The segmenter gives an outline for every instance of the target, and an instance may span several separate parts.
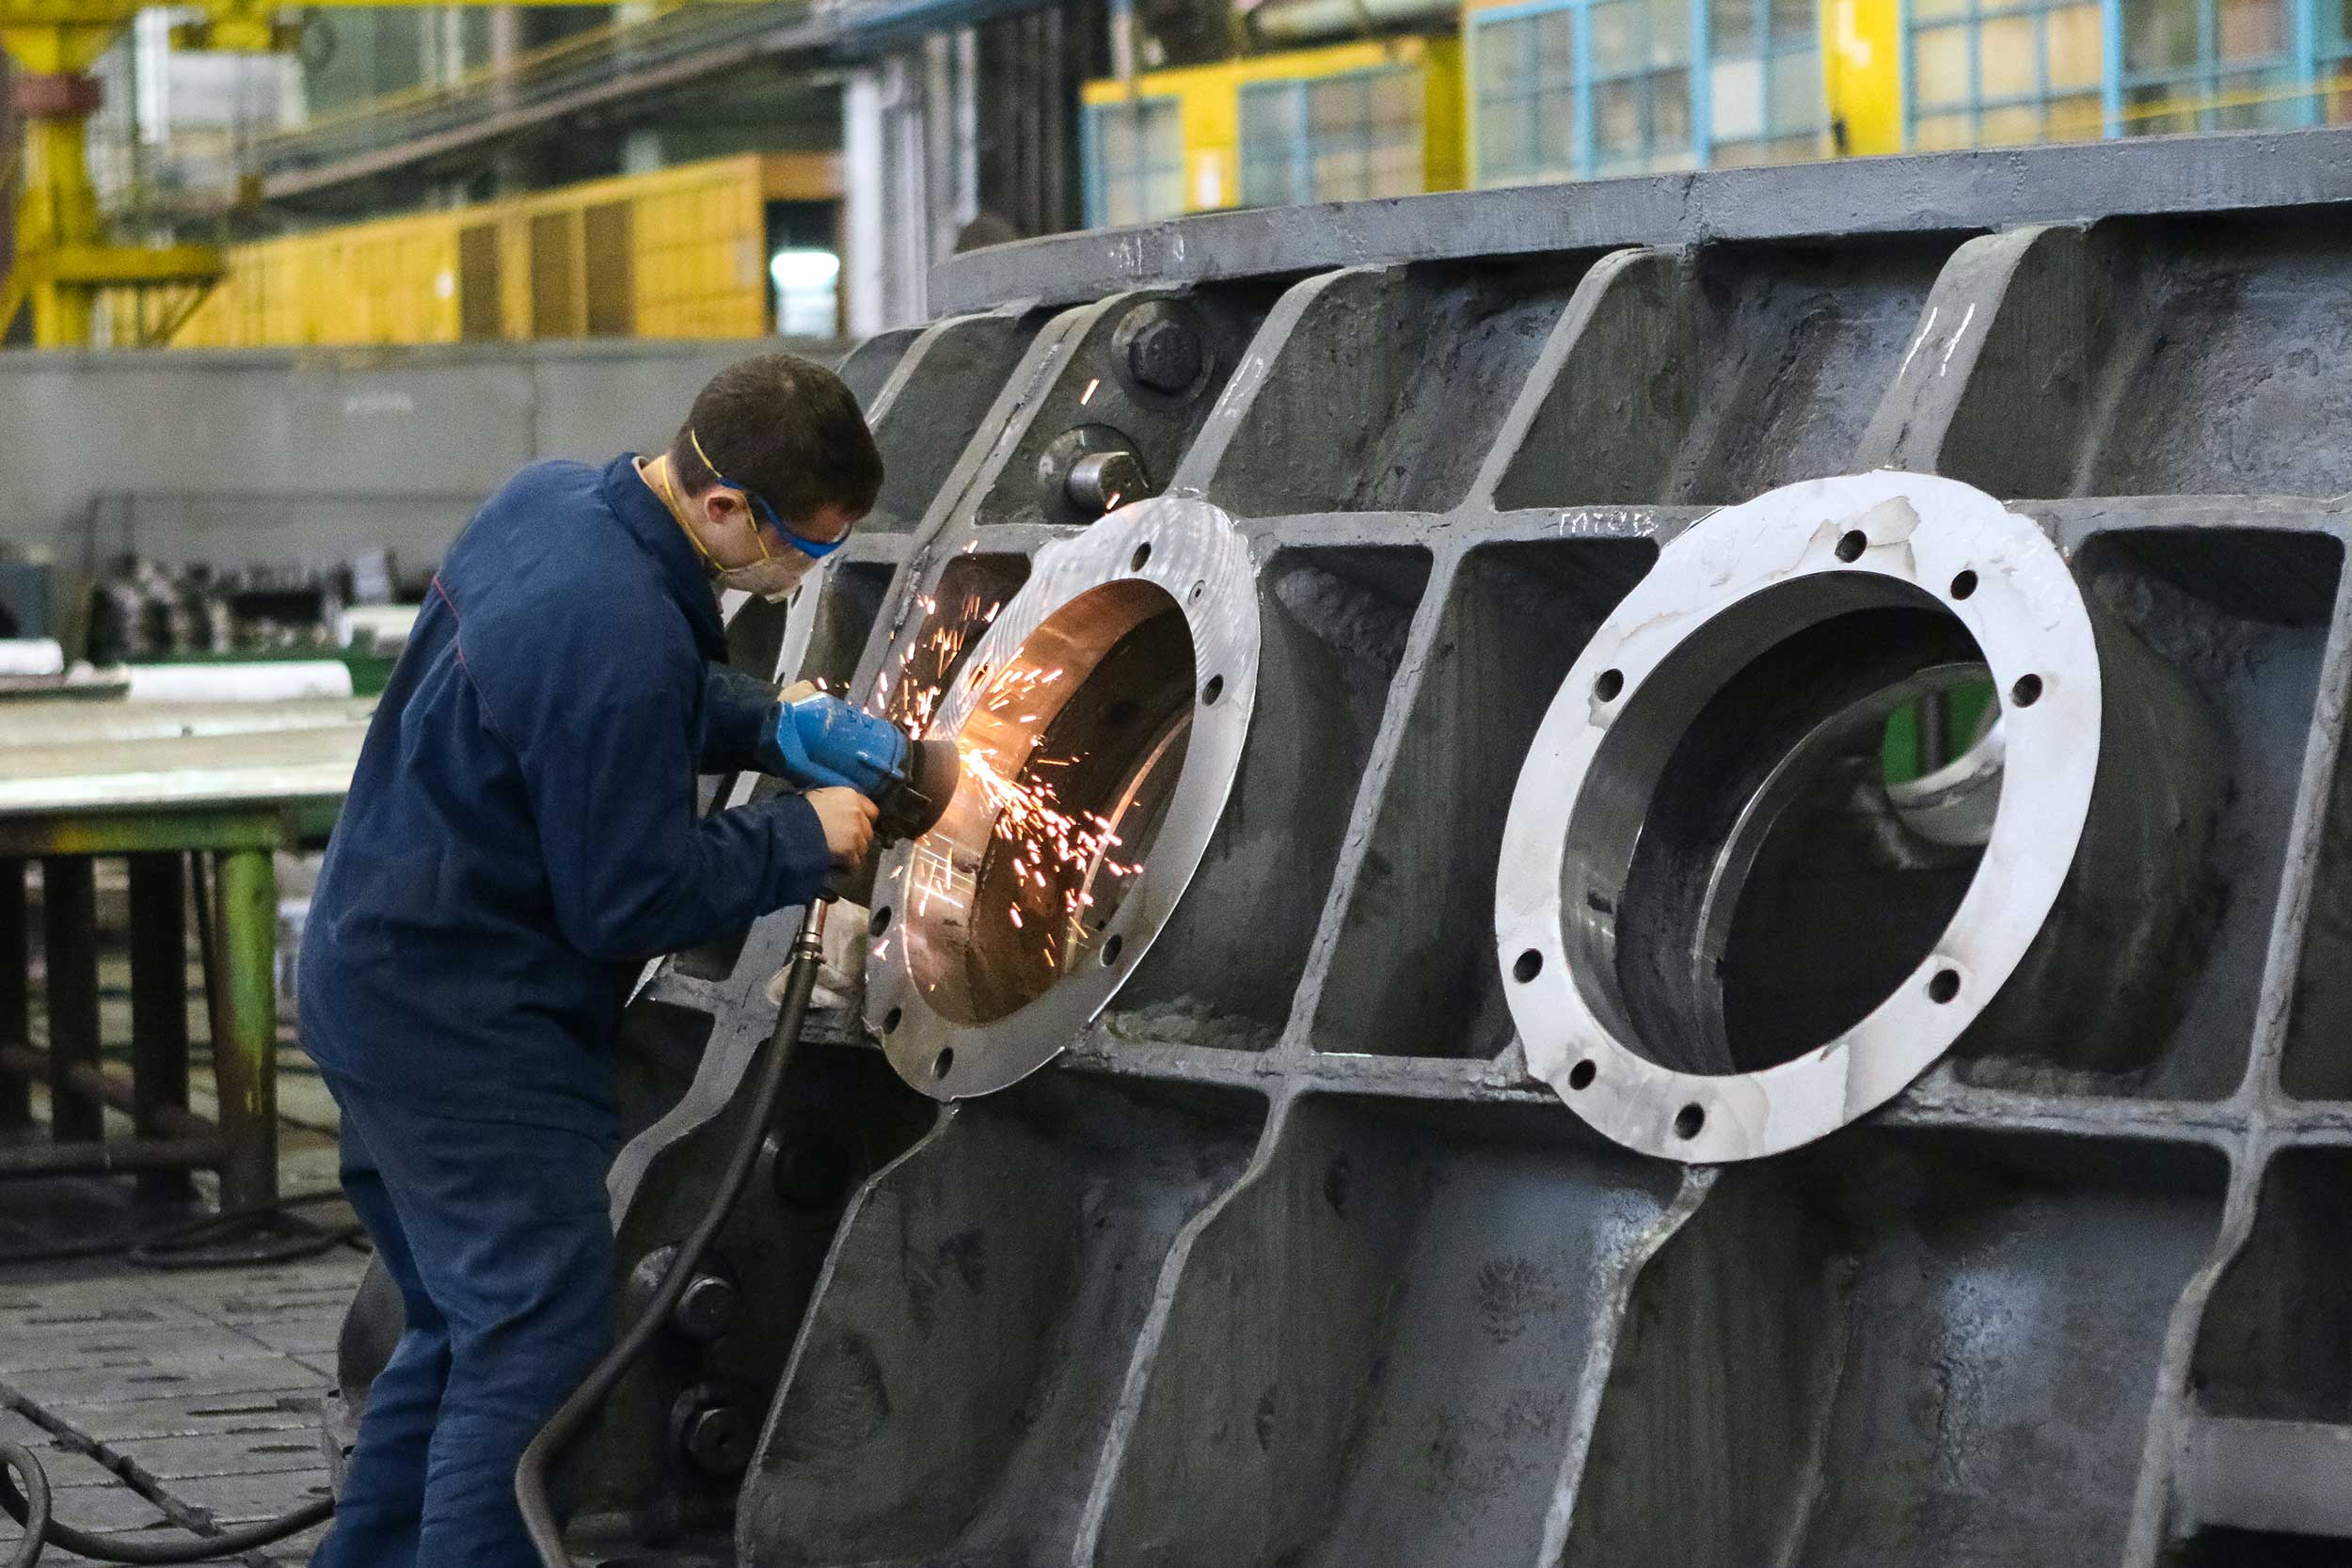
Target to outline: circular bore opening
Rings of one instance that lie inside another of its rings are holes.
[[[1568,1082],[1572,1089],[1581,1091],[1590,1086],[1597,1077],[1597,1065],[1592,1059],[1588,1058],[1579,1062],[1571,1070]]]
[[[1598,701],[1605,703],[1613,701],[1621,693],[1624,684],[1624,679],[1621,670],[1610,669],[1601,673],[1595,682],[1594,694]]]
[[[1978,585],[1977,574],[1972,570],[1963,570],[1954,578],[1949,590],[1950,596],[1956,600],[1964,600],[1972,596]]]
[[[1213,705],[1220,699],[1224,687],[1223,677],[1219,675],[1211,678],[1201,689],[1200,699],[1203,705]]]
[[[966,1026],[990,1024],[1034,1001],[1099,951],[1104,964],[1116,964],[1124,939],[1104,933],[1136,881],[1174,797],[1191,734],[1198,679],[1191,629],[1174,595],[1149,580],[1122,579],[1085,592],[1046,617],[982,689],[958,737],[964,771],[947,813],[916,847],[899,911],[913,979],[929,1005],[946,1020]]]
[[[1674,1130],[1677,1137],[1686,1140],[1695,1137],[1705,1125],[1705,1112],[1699,1105],[1692,1103],[1684,1105],[1675,1117]]]
[[[935,1080],[944,1080],[952,1070],[954,1060],[954,1049],[950,1047],[942,1049],[937,1054],[932,1063],[932,1074]]]
[[[1597,1015],[1628,1048],[1672,1070],[1707,1074],[1753,1072],[1795,1059],[1840,1037],[1907,983],[1935,949],[1976,873],[2001,781],[1996,744],[1969,784],[1986,832],[1932,837],[1919,828],[1924,752],[1898,768],[1891,737],[1907,715],[1913,736],[1990,726],[1998,719],[1981,649],[1944,602],[1899,579],[1867,574],[1810,574],[1752,594],[1683,640],[1616,714],[1590,764],[1571,821],[1562,892],[1568,970]]]
[[[883,1033],[887,1035],[894,1034],[902,1021],[903,1009],[893,1006],[886,1015],[883,1022]]]
[[[1531,948],[1521,952],[1514,962],[1512,973],[1515,980],[1522,984],[1528,983],[1536,977],[1542,969],[1543,959],[1540,951]]]
[[[2010,699],[2013,705],[2021,708],[2032,705],[2042,694],[2043,684],[2039,674],[2028,673],[2019,678],[2010,688]]]
[[[869,937],[880,938],[888,930],[892,920],[892,910],[886,905],[876,908],[869,920]]]
[[[1120,960],[1123,950],[1123,936],[1114,932],[1104,943],[1101,949],[1101,961],[1105,968],[1115,967]]]
[[[1835,553],[1839,561],[1850,563],[1859,559],[1867,547],[1867,536],[1861,530],[1848,531],[1841,536],[1835,547]]]
[[[1147,542],[1137,546],[1130,560],[1130,570],[1134,572],[1142,572],[1152,556],[1152,546]]]
[[[1936,973],[1930,981],[1929,993],[1931,1000],[1938,1004],[1947,1004],[1956,998],[1961,989],[1961,980],[1957,972],[1950,969],[1943,969]]]

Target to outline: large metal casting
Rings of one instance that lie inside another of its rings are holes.
[[[680,1542],[760,1568],[1021,1562],[1092,1568],[1584,1568],[2250,1567],[2340,1554],[2352,1402],[2352,1293],[2334,1263],[2352,1199],[2352,769],[2339,753],[2352,673],[2342,565],[2352,442],[2352,137],[2326,135],[1994,152],[1242,214],[958,257],[936,281],[964,313],[864,344],[847,363],[891,467],[882,505],[791,612],[744,606],[730,633],[744,666],[896,704],[936,686],[949,703],[898,714],[1019,759],[1094,758],[1079,794],[1150,847],[1122,904],[1093,859],[1015,874],[979,795],[884,879],[869,922],[866,995],[820,1018],[713,1269],[732,1309],[671,1333],[580,1450],[586,1519],[648,1563]],[[654,969],[628,1011],[618,1060],[634,1132],[614,1192],[624,1258],[636,1264],[690,1230],[731,1138],[794,915]],[[994,706],[1007,662],[1065,669],[1058,707]],[[962,911],[921,907],[922,857],[950,867]]]
[[[887,856],[873,907],[865,1018],[907,1082],[943,1101],[994,1091],[1024,1078],[1078,1037],[1150,949],[1193,877],[1232,789],[1258,689],[1259,618],[1247,544],[1223,514],[1200,501],[1147,500],[1040,553],[1034,574],[973,648],[961,677],[950,682],[932,725],[990,765],[990,777],[1025,791],[1046,785],[1041,804],[1008,803],[971,773],[935,831]],[[1051,812],[1066,820],[1023,832],[1006,821],[1009,811]]]
[[[1596,633],[1563,684],[1520,773],[1496,880],[1498,953],[1529,1068],[1598,1130],[1643,1153],[1709,1163],[1776,1153],[1834,1132],[1896,1095],[1957,1039],[2090,1068],[2137,1068],[2151,1055],[2204,925],[2191,917],[2225,784],[2215,728],[2195,696],[2114,616],[2087,603],[2045,534],[1987,496],[1947,480],[1892,472],[1793,484],[1691,526]],[[1916,790],[1903,810],[1884,779],[1883,730],[1897,708],[1987,684],[1998,713],[2001,765],[1966,775],[1998,804],[1982,835],[1922,832],[1910,818],[1931,808]],[[2063,1039],[2044,1039],[2053,1011],[2071,1021]]]

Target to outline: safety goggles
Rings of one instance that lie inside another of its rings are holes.
[[[846,542],[847,536],[830,542],[814,540],[800,533],[786,524],[769,502],[755,490],[724,475],[703,449],[694,431],[690,427],[687,433],[693,451],[718,484],[738,490],[746,496],[760,517],[800,553],[819,560],[831,554]],[[764,538],[755,531],[764,560],[769,556]]]

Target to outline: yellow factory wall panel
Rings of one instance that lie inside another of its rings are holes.
[[[1424,85],[1424,188],[1431,191],[1461,188],[1466,171],[1462,53],[1457,38],[1411,36],[1361,40],[1318,48],[1263,54],[1204,65],[1142,72],[1131,86],[1116,79],[1093,80],[1081,89],[1087,104],[1115,103],[1130,96],[1176,99],[1184,153],[1185,211],[1198,212],[1235,205],[1240,199],[1240,88],[1257,81],[1303,80],[1399,66],[1421,67]]]
[[[760,336],[768,331],[767,206],[771,200],[838,201],[842,190],[838,159],[832,154],[749,154],[634,176],[619,177],[469,208],[380,220],[235,246],[228,252],[228,274],[171,340],[176,347],[413,344],[591,336],[718,338]]]

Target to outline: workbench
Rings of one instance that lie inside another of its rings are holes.
[[[277,1193],[276,1044],[277,850],[322,839],[349,786],[373,700],[190,705],[62,700],[0,703],[0,1176],[137,1171],[143,1190],[161,1198],[187,1196],[189,1169],[215,1169],[224,1210],[271,1202]],[[131,979],[131,1070],[127,1077],[103,1066],[100,1021],[95,863],[107,857],[128,862]],[[186,960],[188,911],[193,910],[206,988],[219,1112],[215,1122],[189,1109]],[[40,864],[48,1049],[32,1045],[28,868]],[[34,1135],[31,1086],[44,1081],[52,1108],[48,1139]],[[133,1135],[107,1137],[103,1116],[110,1105],[134,1118]]]

